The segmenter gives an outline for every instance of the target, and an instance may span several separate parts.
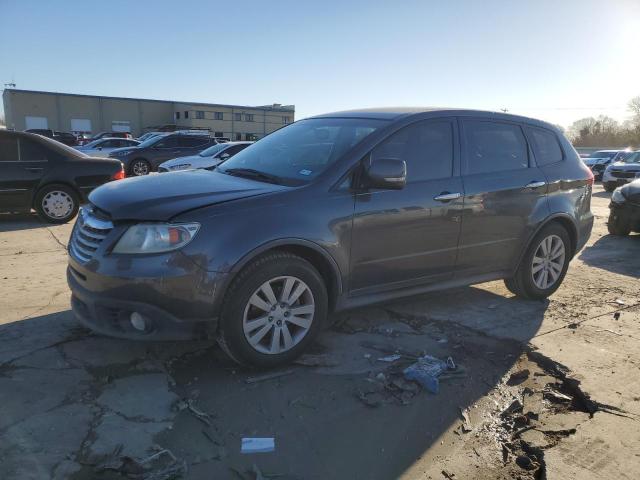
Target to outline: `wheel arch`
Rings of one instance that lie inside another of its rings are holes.
[[[517,269],[536,235],[544,228],[551,224],[558,224],[564,227],[569,235],[571,242],[571,258],[575,255],[578,241],[578,228],[574,219],[569,215],[565,213],[557,213],[548,217],[543,221],[540,224],[532,233],[521,251],[514,269]]]

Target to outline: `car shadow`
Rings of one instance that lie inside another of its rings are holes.
[[[602,190],[602,191],[593,192],[592,195],[593,197],[604,198],[610,198],[611,196],[611,192],[607,192],[606,190]]]
[[[0,213],[0,233],[7,232],[39,228],[48,225],[40,219],[36,213],[32,212],[33,213],[21,213],[17,214],[11,213]]]
[[[90,451],[99,444],[111,452],[122,443],[122,455],[129,454],[148,427],[148,420],[126,417],[120,433],[111,431],[108,446],[105,432],[95,427],[117,413],[98,405],[106,391],[122,396],[114,408],[127,405],[127,398],[141,399],[152,406],[163,395],[188,400],[189,408],[177,408],[163,421],[161,431],[146,441],[160,444],[189,465],[189,479],[230,478],[232,471],[251,471],[253,464],[282,478],[327,479],[397,479],[431,448],[438,445],[442,434],[460,423],[460,410],[469,407],[497,386],[526,348],[526,343],[538,332],[549,303],[517,300],[494,283],[488,292],[486,284],[407,298],[331,316],[332,326],[326,329],[301,362],[267,373],[239,367],[228,360],[213,342],[136,342],[97,336],[78,326],[69,310],[0,326],[0,371],[4,417],[19,422],[31,415],[39,415],[39,428],[19,431],[23,438],[12,438],[8,429],[0,445],[29,445],[26,452],[0,447],[0,456],[14,455],[44,462],[63,454],[85,464],[73,478],[112,478],[92,467]],[[402,370],[423,353],[453,361],[464,368],[464,375],[441,383],[439,394],[416,392],[397,398],[390,383],[402,377]],[[40,374],[45,385],[69,385],[63,395],[49,389],[49,398],[59,398],[60,404],[74,402],[90,407],[93,417],[75,426],[79,419],[59,415],[51,401],[34,402],[34,391],[20,388],[26,380],[37,383]],[[60,441],[53,447],[38,438],[39,429],[83,428],[84,448],[68,453]],[[239,448],[243,437],[274,437],[276,449],[273,454],[242,455]],[[164,392],[151,393],[143,379],[151,374],[166,377]],[[391,362],[378,360],[398,350],[407,356]],[[82,371],[82,381],[68,381],[69,369]],[[118,392],[122,379],[127,385]]]
[[[583,249],[578,258],[588,265],[635,278],[640,278],[640,257],[638,254],[640,246],[640,234],[632,234],[625,236],[618,236],[609,234],[600,238],[593,244]]]

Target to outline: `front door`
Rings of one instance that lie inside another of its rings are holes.
[[[546,202],[546,177],[530,159],[528,145],[520,125],[516,123],[478,119],[462,119],[462,164],[465,195],[457,270],[460,277],[510,270],[513,266],[531,232],[531,226],[537,223],[536,214],[546,214],[548,209]]]
[[[371,151],[372,160],[394,158],[404,160],[407,165],[407,185],[401,190],[372,190],[356,193],[351,252],[351,280],[349,288],[352,294],[369,293],[452,278],[455,267],[463,198],[463,189],[457,166],[457,129],[453,119],[438,119],[418,122],[403,128],[386,139]]]

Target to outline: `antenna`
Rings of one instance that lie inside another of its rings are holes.
[[[505,113],[507,113],[509,110],[506,108],[501,108],[500,110]]]

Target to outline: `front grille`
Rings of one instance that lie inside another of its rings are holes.
[[[94,214],[90,206],[81,209],[72,233],[70,244],[70,252],[73,257],[84,263],[88,262],[91,259],[102,242],[113,228],[113,224],[110,221],[99,218]]]
[[[616,178],[635,178],[635,177],[640,171],[636,172],[637,171],[630,171],[614,170],[610,170],[611,175]]]

